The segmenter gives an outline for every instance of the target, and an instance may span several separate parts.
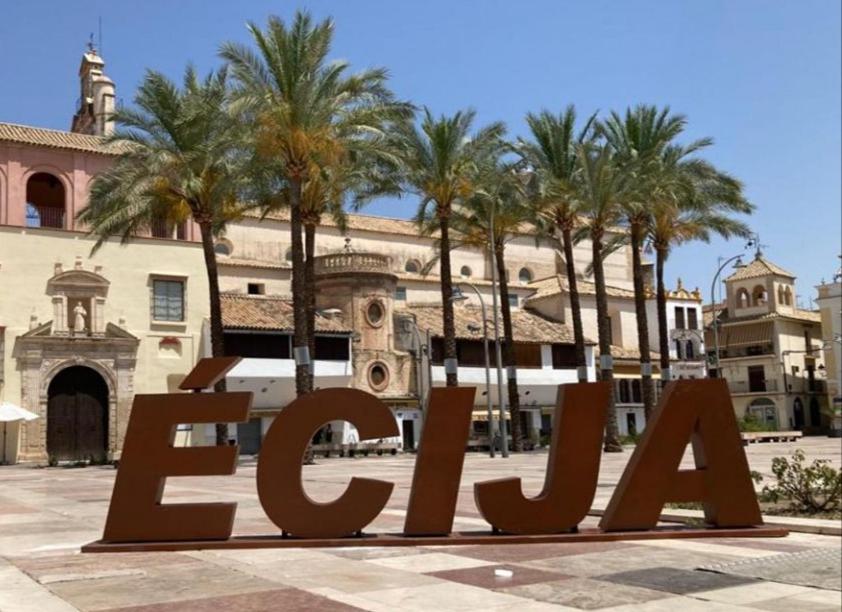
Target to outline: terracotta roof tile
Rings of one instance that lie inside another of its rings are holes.
[[[102,137],[57,130],[33,127],[7,123],[0,123],[0,142],[8,142],[53,148],[81,151],[106,155],[115,155],[121,152],[122,148],[118,145],[107,145]]]
[[[554,296],[563,293],[569,293],[569,285],[566,276],[560,274],[558,275],[549,277],[542,279],[538,279],[527,285],[528,288],[535,289],[536,293],[528,298],[531,300]],[[610,285],[606,287],[607,296],[627,299],[634,299],[634,291]],[[577,279],[577,289],[580,294],[585,295],[595,295],[596,288],[593,282],[582,279]]]
[[[514,310],[511,315],[515,342],[546,344],[558,343],[569,344],[574,343],[572,329],[561,322],[548,318],[530,310]],[[443,337],[442,308],[439,304],[420,304],[416,303],[397,308],[395,314],[406,313],[414,315],[419,329],[430,330],[431,336]],[[479,327],[483,324],[480,307],[465,305],[461,305],[454,308],[456,337],[460,339],[482,339],[481,333],[471,331],[469,325]]]
[[[223,326],[228,329],[244,329],[274,331],[293,331],[293,312],[291,300],[284,298],[277,297],[231,294],[222,294],[221,299]],[[316,331],[327,333],[350,333],[351,329],[339,319],[328,318],[316,316]]]
[[[245,267],[265,269],[291,270],[291,265],[284,262],[274,262],[263,260],[246,259],[230,257],[218,256],[217,263],[219,266],[236,267]]]
[[[758,254],[753,261],[744,267],[739,269],[730,276],[726,278],[727,281],[748,279],[765,276],[770,274],[794,278],[794,275],[759,255]]]

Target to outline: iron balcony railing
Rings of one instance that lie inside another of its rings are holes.
[[[732,393],[765,393],[778,391],[778,380],[735,380],[728,381],[728,386]]]
[[[65,228],[65,212],[63,208],[42,206],[38,206],[30,204],[27,206],[26,221],[26,225],[30,227]]]

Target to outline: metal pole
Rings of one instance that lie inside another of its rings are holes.
[[[714,337],[714,370],[716,374],[716,378],[720,378],[719,363],[719,348],[718,325],[718,315],[716,305],[716,284],[719,277],[724,268],[731,262],[741,258],[741,254],[728,259],[719,267],[713,279],[711,286],[711,299],[712,321]]]
[[[494,214],[492,209],[489,220],[489,243],[491,258],[492,278],[493,320],[495,343],[495,353],[496,363],[500,429],[501,439],[501,453],[504,458],[509,457],[508,442],[508,428],[506,422],[506,406],[502,387],[504,383],[502,375],[502,361],[499,328],[498,301],[497,285],[498,283],[496,261],[496,249],[494,241],[494,233],[493,226]]]
[[[495,458],[495,453],[493,441],[493,436],[495,432],[491,394],[490,371],[490,362],[488,340],[487,320],[485,303],[479,290],[472,283],[463,283],[475,292],[479,300],[481,308],[481,314],[483,322],[483,336],[485,368],[487,408],[488,428],[489,454],[491,458]]]

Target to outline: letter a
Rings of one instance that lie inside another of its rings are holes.
[[[673,381],[668,386],[628,464],[601,520],[600,527],[606,531],[643,530],[655,527],[664,504],[668,502],[703,502],[706,522],[719,527],[745,527],[763,524],[726,383],[723,379]],[[688,442],[692,442],[696,470],[678,470]]]
[[[519,534],[558,533],[572,529],[585,517],[593,500],[597,483],[603,434],[609,402],[610,387],[607,382],[559,385],[553,423],[552,440],[543,490],[537,497],[529,499],[522,494],[521,478],[507,478],[476,483],[474,491],[475,501],[483,517],[494,527],[505,532]]]

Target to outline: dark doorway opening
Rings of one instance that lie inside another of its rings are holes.
[[[247,423],[237,423],[237,435],[240,454],[249,455],[255,455],[259,453],[262,441],[261,428],[261,418],[252,418]]]
[[[403,419],[402,425],[403,451],[410,451],[415,449],[414,421],[410,419]]]
[[[108,422],[108,388],[102,377],[93,369],[82,366],[72,366],[61,371],[51,380],[48,390],[47,429],[47,452],[51,461],[80,461],[84,460],[101,462],[107,458]]]

